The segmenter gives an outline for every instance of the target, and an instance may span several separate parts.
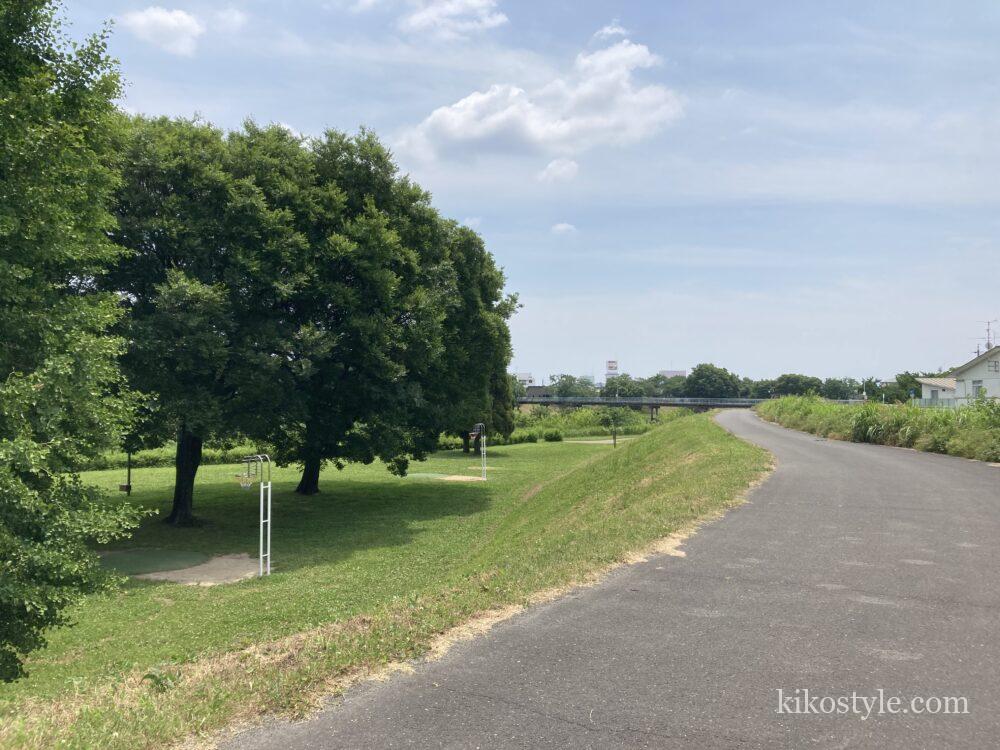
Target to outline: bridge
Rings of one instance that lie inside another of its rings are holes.
[[[768,399],[742,398],[681,397],[608,397],[602,396],[570,397],[538,395],[534,396],[522,396],[517,399],[518,404],[569,406],[600,405],[649,409],[651,419],[658,414],[659,407],[684,407],[699,411],[716,408],[749,408]],[[866,403],[861,400],[829,400],[833,403],[851,404]]]
[[[599,405],[627,407],[656,408],[665,406],[697,408],[748,408],[760,403],[766,399],[738,398],[676,397],[617,397],[595,396],[578,397],[552,396],[522,396],[517,399],[518,404],[538,404],[568,406]]]

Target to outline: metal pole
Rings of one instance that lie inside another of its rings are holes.
[[[266,569],[267,575],[270,575],[271,569],[271,499],[272,493],[270,480],[267,484],[267,564]]]
[[[261,482],[259,491],[260,497],[260,502],[259,507],[260,513],[259,536],[259,577],[264,576],[264,525],[265,521],[264,516],[264,486]]]
[[[131,489],[132,485],[131,480],[131,471],[132,467],[131,458],[132,455],[130,451],[127,454],[127,478],[126,485],[127,487],[126,492],[127,496],[131,496]]]

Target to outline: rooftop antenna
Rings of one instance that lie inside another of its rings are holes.
[[[986,334],[985,341],[986,351],[988,351],[994,346],[992,324],[995,323],[1000,322],[1000,319],[991,319],[993,320],[978,321],[985,324],[986,328]]]

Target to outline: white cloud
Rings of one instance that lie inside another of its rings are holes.
[[[618,19],[613,19],[611,22],[595,32],[594,37],[598,39],[609,39],[618,36],[627,36],[630,32],[621,25]]]
[[[575,178],[579,170],[579,166],[577,162],[571,159],[562,158],[558,158],[553,160],[541,171],[537,174],[536,178],[541,182],[550,183],[570,181]]]
[[[234,33],[241,30],[247,23],[249,18],[246,13],[233,6],[229,6],[214,13],[214,27],[221,31],[229,33]]]
[[[410,33],[426,33],[444,38],[458,38],[497,27],[509,22],[507,16],[498,9],[496,0],[414,0],[412,10],[400,18],[399,27],[404,31]]]
[[[511,83],[494,84],[485,91],[477,91],[454,103],[434,110],[425,120],[406,134],[401,145],[414,154],[429,158],[440,152],[465,149],[504,151],[544,151],[567,154],[579,152],[599,145],[632,143],[651,136],[683,113],[683,105],[679,96],[660,84],[638,85],[633,71],[655,67],[661,60],[644,45],[623,40],[611,46],[577,56],[570,76],[556,78],[530,91]]]
[[[122,24],[140,39],[151,43],[170,53],[185,56],[193,55],[196,49],[197,38],[205,32],[205,27],[197,17],[178,9],[170,10],[157,6],[151,6],[143,10],[128,12],[121,17]]]
[[[482,221],[481,217],[467,217],[461,221],[461,223],[471,229],[477,229],[481,226]]]
[[[551,226],[551,233],[557,235],[568,235],[575,234],[578,230],[574,225],[565,222],[561,222]]]

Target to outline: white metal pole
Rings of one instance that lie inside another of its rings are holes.
[[[480,437],[481,441],[481,453],[482,475],[482,479],[486,481],[486,435],[484,430]]]
[[[271,494],[272,496],[270,480],[267,484],[267,575],[270,575],[271,569]]]
[[[264,524],[265,520],[264,515],[264,486],[261,482],[259,491],[260,495],[260,503],[259,507],[260,513],[259,536],[259,577],[264,576]]]

